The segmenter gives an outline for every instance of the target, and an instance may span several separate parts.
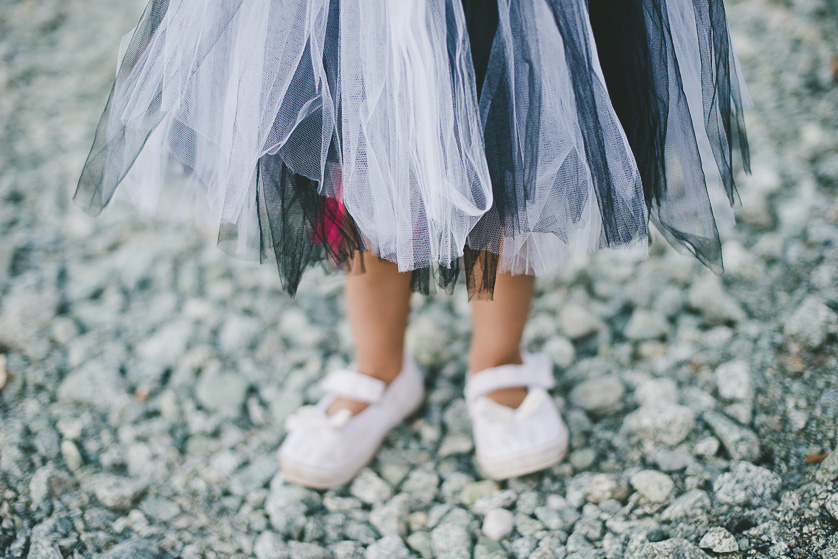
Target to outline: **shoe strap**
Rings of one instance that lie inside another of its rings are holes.
[[[555,380],[553,376],[552,365],[548,357],[543,354],[523,354],[524,365],[509,364],[483,370],[477,373],[468,375],[465,387],[465,395],[467,400],[473,400],[497,390],[518,387],[525,387],[531,390],[535,388],[541,388],[548,390],[555,386]]]
[[[387,387],[386,383],[352,369],[341,369],[330,372],[320,383],[320,387],[328,393],[338,396],[370,404],[380,401]]]

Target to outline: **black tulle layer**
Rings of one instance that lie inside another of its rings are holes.
[[[611,101],[639,166],[647,214],[672,244],[683,246],[711,268],[721,270],[721,247],[711,208],[701,158],[673,44],[665,0],[589,0],[589,13],[597,51]],[[478,94],[492,87],[492,104],[483,117],[485,145],[494,198],[493,206],[475,226],[461,259],[448,266],[425,267],[412,271],[411,289],[426,294],[438,286],[449,292],[463,273],[470,296],[491,297],[499,263],[501,232],[516,231],[521,198],[527,198],[528,154],[516,148],[502,68],[496,66],[493,48],[497,48],[498,5],[494,2],[463,0]],[[261,260],[275,259],[283,289],[294,295],[306,269],[318,263],[330,270],[347,269],[356,252],[368,249],[350,214],[313,179],[315,164],[304,145],[289,142],[283,150],[262,156],[257,163],[256,199]],[[569,157],[565,164],[581,174],[590,172],[602,221],[599,247],[617,247],[645,235],[645,224],[623,218],[641,212],[614,194],[615,177],[607,166],[608,144],[597,116],[594,89],[601,86],[593,78],[589,35],[580,27],[577,3],[551,0],[550,9],[563,38],[585,150],[585,161]],[[734,196],[733,163],[735,149],[739,149],[746,170],[749,164],[739,87],[734,70],[722,0],[693,0],[701,57],[701,85],[705,124],[724,187],[731,204]],[[105,134],[116,125],[111,119],[112,91],[74,197],[89,213],[100,213],[164,115],[152,106],[144,117],[145,136]],[[119,71],[128,72],[152,39],[167,9],[168,0],[153,0],[142,17]],[[331,0],[326,40],[337,44],[340,1]],[[336,46],[327,47],[323,62],[329,80],[336,81]],[[301,66],[294,78],[295,88],[314,88],[314,75]],[[235,243],[236,229],[219,229],[218,246]],[[565,208],[568,220],[579,220],[583,206]],[[108,158],[127,162],[116,176],[108,166]],[[299,130],[318,126],[318,113],[312,114]],[[561,235],[562,229],[545,224],[545,232]],[[338,165],[334,143],[328,160]],[[230,11],[236,11],[242,2],[229,1]],[[682,172],[671,172],[673,156]],[[696,193],[702,193],[701,207],[696,207]],[[188,130],[181,141],[190,142]]]

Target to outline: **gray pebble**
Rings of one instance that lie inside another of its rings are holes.
[[[407,531],[407,523],[409,511],[409,495],[400,493],[385,503],[381,504],[375,505],[370,513],[370,523],[383,535],[393,535],[404,536]]]
[[[674,446],[683,441],[692,431],[695,425],[695,416],[692,410],[685,406],[670,404],[650,405],[643,406],[626,416],[623,423],[623,428],[639,438]]]
[[[411,553],[402,540],[398,535],[387,535],[368,546],[365,554],[365,559],[408,559]]]
[[[713,527],[699,540],[699,547],[703,549],[708,549],[716,553],[727,553],[739,551],[739,546],[733,535],[725,529],[721,527]]]
[[[644,470],[634,474],[631,478],[630,483],[637,491],[642,496],[647,500],[653,503],[662,503],[668,500],[674,488],[674,484],[670,477],[660,472],[652,470]]]
[[[201,405],[208,410],[216,412],[229,413],[238,412],[244,405],[249,384],[245,378],[235,373],[219,373],[212,369],[208,369],[202,373],[195,387],[195,395]]]
[[[755,506],[761,506],[775,499],[781,487],[782,481],[780,476],[769,470],[744,461],[738,461],[733,464],[730,472],[720,475],[713,484],[713,490],[718,500],[727,504],[741,505],[748,504]]]
[[[624,334],[629,340],[637,341],[644,340],[662,339],[666,338],[670,330],[670,326],[668,321],[665,316],[642,309],[634,309],[634,311],[625,327]]]
[[[816,349],[824,343],[828,336],[838,333],[838,314],[817,298],[809,296],[805,298],[786,321],[783,328],[784,335],[810,349]]]
[[[697,520],[702,519],[711,511],[711,500],[706,492],[698,489],[692,489],[677,497],[662,513],[661,518],[666,521],[678,521],[686,519],[690,519]]]
[[[107,552],[102,555],[101,559],[163,559],[169,556],[154,542],[142,539],[130,539],[117,545]]]
[[[378,504],[387,501],[393,495],[393,487],[379,477],[370,468],[365,468],[359,473],[350,486],[350,494],[367,504]]]
[[[602,330],[605,328],[605,324],[584,306],[576,303],[568,303],[560,309],[558,319],[558,323],[561,330],[569,339],[576,340],[584,338]]]
[[[754,389],[752,375],[750,367],[746,361],[740,360],[735,360],[723,364],[716,368],[714,375],[720,396],[724,399],[729,400],[749,400],[753,398],[754,394]]]
[[[408,536],[406,540],[409,547],[419,554],[422,559],[433,559],[433,551],[431,537],[429,533],[424,531],[415,531]]]
[[[569,394],[569,399],[575,405],[590,412],[606,412],[618,408],[623,398],[625,390],[622,382],[617,376],[608,375],[587,380],[575,386]]]
[[[760,455],[760,446],[758,437],[754,432],[747,428],[739,425],[718,412],[708,411],[701,416],[710,427],[733,459],[755,461]]]
[[[91,481],[91,485],[96,496],[100,503],[109,508],[119,510],[127,509],[134,505],[146,492],[148,485],[145,481],[126,478],[108,474],[99,474]]]

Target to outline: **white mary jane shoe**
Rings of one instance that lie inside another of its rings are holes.
[[[338,487],[347,483],[370,461],[387,433],[415,411],[421,405],[424,394],[423,376],[412,359],[406,353],[403,366],[398,376],[388,384],[352,369],[338,370],[327,375],[320,383],[327,394],[317,404],[301,408],[286,420],[287,435],[278,452],[280,468],[288,480],[311,488],[322,489]],[[362,411],[354,416],[346,408],[328,416],[326,410],[338,396],[370,404]]]
[[[549,467],[559,462],[566,455],[568,444],[568,431],[553,400],[547,391],[555,386],[551,362],[545,354],[528,354],[522,351],[523,365],[503,365],[468,375],[465,388],[467,408],[472,421],[478,467],[489,477],[500,480],[520,476]],[[497,403],[485,396],[495,390],[525,386],[529,391],[520,406],[514,409]]]

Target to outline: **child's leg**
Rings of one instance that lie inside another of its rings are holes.
[[[398,375],[402,366],[404,339],[410,307],[410,273],[399,273],[395,263],[380,259],[368,251],[363,258],[365,271],[361,273],[350,273],[346,279],[345,290],[347,313],[354,340],[356,362],[358,371],[389,383]],[[355,414],[366,408],[367,404],[344,398],[336,398],[327,412],[331,414],[344,407]],[[352,267],[360,266],[360,255],[356,255]]]
[[[473,299],[471,304],[472,312],[472,333],[468,367],[472,374],[478,373],[482,370],[506,364],[519,364],[523,363],[520,351],[521,338],[528,316],[534,290],[535,276],[521,275],[498,274],[492,300],[488,301]],[[511,388],[493,392],[488,396],[498,403],[511,407],[517,407],[527,395],[526,388]]]

